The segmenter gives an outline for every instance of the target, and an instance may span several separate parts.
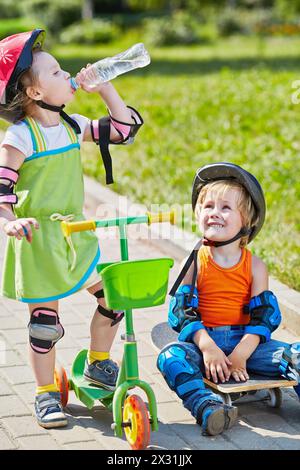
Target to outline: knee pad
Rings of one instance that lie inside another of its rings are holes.
[[[175,391],[180,398],[182,398],[186,395],[200,389],[204,389],[204,383],[202,379],[202,374],[196,363],[190,359],[188,352],[180,343],[173,343],[166,346],[160,353],[157,360],[157,367],[161,372],[170,388]]]
[[[298,343],[294,343],[286,347],[283,352],[279,367],[280,371],[285,378],[292,380],[297,380],[299,383],[300,377],[300,342]]]
[[[111,326],[110,324],[111,327],[115,325],[121,321],[123,319],[124,315],[124,311],[119,311],[109,310],[100,305],[99,303],[97,309],[99,313],[108,318],[112,319]],[[103,289],[100,289],[100,290],[96,292],[93,294],[97,299],[102,298],[104,298],[104,293]]]
[[[38,307],[32,311],[30,321],[28,325],[29,333],[30,345],[33,350],[38,353],[45,354],[49,352],[53,347],[57,341],[58,341],[63,337],[64,333],[64,329],[61,324],[57,313],[54,309]]]

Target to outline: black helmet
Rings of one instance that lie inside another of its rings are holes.
[[[248,236],[248,242],[252,241],[258,233],[262,227],[265,219],[266,206],[263,191],[257,179],[253,175],[237,165],[227,162],[221,162],[217,163],[209,164],[198,169],[194,178],[192,193],[192,206],[194,211],[196,204],[200,192],[203,186],[211,182],[219,180],[232,180],[237,182],[243,186],[247,190],[251,197],[256,210],[257,220],[256,224],[251,227],[250,230],[245,233],[245,229],[242,229],[243,233],[238,237],[236,239],[247,234]],[[221,246],[218,242],[217,246]]]

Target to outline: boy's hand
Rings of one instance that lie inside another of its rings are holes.
[[[89,82],[89,80],[93,81],[95,78],[94,71],[92,70],[88,70],[88,69],[91,65],[92,64],[87,64],[87,66],[81,69],[81,71],[77,74],[75,78],[77,83],[82,89],[88,93],[100,92],[103,88],[107,87],[110,82],[106,82],[95,85],[90,85],[87,83],[85,83],[85,81]]]
[[[218,346],[213,345],[209,347],[202,350],[203,357],[205,366],[206,378],[210,380],[211,378],[216,383],[218,383],[219,378],[222,383],[229,380],[230,374],[230,370],[228,366],[232,365],[230,360]]]
[[[20,218],[13,221],[6,222],[3,228],[4,232],[9,236],[13,236],[20,240],[25,236],[27,240],[31,244],[33,236],[31,226],[32,224],[36,230],[39,229],[39,225],[35,218]]]
[[[240,354],[239,354],[235,351],[233,351],[228,357],[230,360],[232,364],[230,368],[230,374],[236,382],[245,381],[249,380],[249,376],[246,369],[246,358],[245,358]]]

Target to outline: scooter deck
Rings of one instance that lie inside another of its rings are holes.
[[[292,381],[282,378],[271,378],[266,376],[256,375],[251,375],[249,379],[245,382],[237,382],[233,379],[231,379],[225,383],[215,383],[205,378],[204,381],[209,387],[223,393],[232,393],[247,392],[253,390],[257,390],[286,387],[291,387],[297,385],[297,381]],[[154,345],[159,351],[165,346],[171,342],[178,341],[178,337],[177,333],[173,331],[167,322],[163,322],[158,324],[152,329],[151,338]]]
[[[83,373],[86,359],[87,355],[87,350],[83,350],[79,352],[74,361],[71,372],[71,379],[69,380],[70,388],[74,390],[77,397],[82,402],[90,409],[94,406],[94,402],[97,400],[103,400],[113,396],[114,392],[95,386],[90,383],[83,377]]]

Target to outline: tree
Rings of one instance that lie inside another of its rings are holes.
[[[94,0],[83,0],[82,11],[82,18],[83,20],[88,19],[92,19],[94,14],[93,1]]]

